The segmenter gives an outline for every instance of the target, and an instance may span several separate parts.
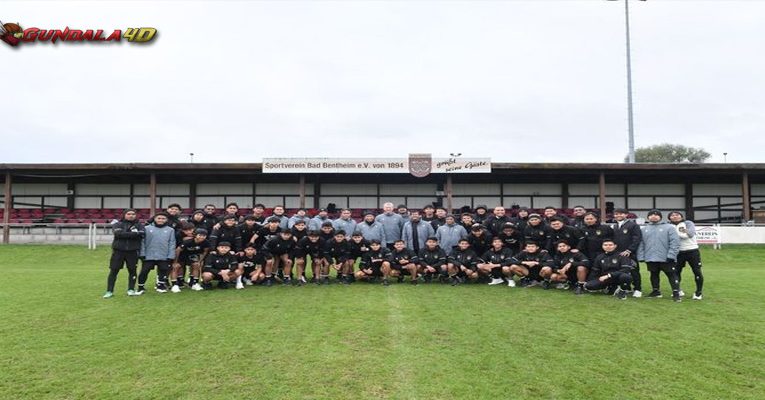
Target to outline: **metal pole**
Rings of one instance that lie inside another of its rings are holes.
[[[13,203],[12,198],[12,187],[11,189],[12,182],[11,173],[7,172],[5,176],[4,199],[3,231],[3,244],[9,244],[10,228],[9,224],[10,222],[10,215],[12,208]]]
[[[153,171],[150,175],[149,195],[150,197],[150,216],[153,216],[156,212],[156,175]]]
[[[301,174],[299,177],[299,207],[301,208],[305,208],[306,198],[306,187],[305,176]]]
[[[627,65],[627,88],[628,94],[627,98],[628,104],[628,130],[629,150],[628,157],[629,163],[635,163],[634,133],[633,114],[632,83],[631,58],[630,28],[629,19],[629,0],[625,0],[625,15],[626,37]]]
[[[603,172],[600,172],[599,179],[599,194],[600,222],[605,223],[607,218],[606,213],[606,189],[605,176]]]
[[[748,172],[744,172],[742,178],[742,195],[743,217],[744,222],[748,222],[751,218],[751,213],[750,192]]]
[[[446,199],[447,203],[446,206],[449,214],[453,213],[452,202],[452,196],[453,192],[452,181],[452,175],[447,173],[446,186],[445,190],[446,194]]]

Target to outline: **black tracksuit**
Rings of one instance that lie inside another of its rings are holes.
[[[443,249],[437,246],[432,250],[426,247],[421,249],[418,255],[419,261],[421,266],[424,267],[429,266],[436,269],[436,274],[441,273],[441,267],[445,265],[447,256]],[[425,275],[430,275],[431,273],[426,272]]]
[[[603,253],[602,246],[603,239],[613,239],[613,229],[606,225],[602,224],[594,224],[596,225],[586,226],[583,231],[585,237],[578,249],[583,252],[584,252],[588,259],[593,260],[599,255]]]
[[[220,278],[220,271],[227,269],[230,270],[234,270],[238,268],[238,260],[236,255],[230,253],[219,255],[215,250],[206,257],[203,271],[206,272],[212,273],[214,281]]]
[[[285,254],[289,254],[291,256],[293,251],[296,246],[295,242],[291,237],[286,240],[279,236],[268,241],[264,246],[264,250],[275,257],[279,257]]]
[[[410,263],[419,264],[419,259],[417,255],[412,249],[405,248],[399,252],[394,249],[391,254],[391,269],[401,270],[402,266],[401,261],[406,260]]]
[[[248,227],[246,223],[241,223],[238,227],[240,235],[243,249],[247,244],[249,244],[251,240],[261,227],[255,223],[252,227]]]
[[[632,220],[626,220],[620,228],[617,221],[610,225],[613,230],[613,239],[617,247],[616,252],[620,253],[626,250],[630,250],[630,257],[635,263],[635,268],[631,270],[632,276],[632,283],[635,290],[642,291],[641,278],[637,256],[637,251],[642,239],[642,232],[637,224]]]
[[[509,235],[503,232],[498,236],[502,241],[504,247],[510,249],[514,255],[521,251],[521,246],[524,241],[524,237],[521,232],[517,230],[513,230]]]
[[[271,257],[266,252],[257,251],[252,257],[248,257],[245,255],[237,256],[237,262],[243,266],[245,276],[249,276],[254,271],[256,266],[265,267],[266,263]]]
[[[492,278],[498,279],[502,277],[502,267],[509,266],[513,263],[513,252],[508,248],[503,247],[498,251],[496,251],[492,248],[488,250],[479,257],[479,262],[485,264],[491,263],[492,264],[498,264],[501,266],[492,268],[491,272]]]
[[[490,215],[484,222],[484,224],[489,231],[494,237],[501,233],[503,228],[505,224],[512,221],[510,217],[506,215],[501,216],[503,217],[498,217],[494,215]]]
[[[556,250],[556,243],[561,240],[566,242],[572,249],[579,249],[584,239],[584,235],[582,231],[572,226],[564,225],[561,229],[557,231],[552,228],[550,228],[548,232],[549,236],[549,246],[547,250],[553,254]]]
[[[351,250],[349,243],[345,240],[338,242],[333,238],[332,240],[327,242],[325,246],[325,255],[329,262],[337,265],[343,263],[348,260],[350,256]]]
[[[309,237],[304,237],[298,241],[293,253],[295,258],[303,258],[309,255],[314,262],[325,257],[325,253],[326,241],[319,237],[316,242],[312,242]]]
[[[526,251],[522,251],[512,259],[512,264],[517,265],[522,265],[528,269],[529,273],[528,278],[532,280],[540,281],[541,279],[540,274],[541,268],[547,266],[551,267],[554,265],[554,261],[546,250],[541,249],[533,253],[530,253]],[[524,261],[535,261],[539,263],[535,266],[531,267],[521,263]]]
[[[202,261],[203,254],[212,247],[211,243],[206,239],[200,243],[197,243],[192,237],[181,242],[180,248],[181,250],[178,256],[178,262],[182,265],[187,265],[194,262]]]
[[[281,228],[277,227],[275,231],[270,230],[269,226],[267,225],[260,228],[257,232],[258,237],[255,239],[254,244],[258,249],[262,248],[267,242],[279,236],[280,232],[281,232]]]
[[[590,275],[585,285],[586,290],[601,290],[613,285],[619,285],[622,289],[627,290],[632,280],[632,276],[631,271],[634,267],[634,262],[629,257],[621,256],[617,251],[610,253],[602,253],[598,255],[592,263]],[[599,277],[609,274],[611,276],[604,281],[600,281]]]
[[[390,250],[386,247],[380,247],[379,251],[370,250],[363,255],[361,260],[360,267],[361,270],[366,269],[372,269],[371,276],[384,276],[381,269],[382,263],[386,261],[390,262],[392,254]]]
[[[540,249],[549,249],[549,230],[550,230],[547,226],[540,222],[539,224],[535,226],[528,224],[523,231],[524,239],[524,243],[527,243],[531,241],[538,243]]]
[[[242,240],[239,228],[236,226],[231,227],[221,224],[219,228],[213,230],[209,238],[212,245],[217,248],[218,244],[225,241],[231,243],[231,251],[238,252],[242,251]]]
[[[128,287],[130,290],[134,290],[137,276],[137,266],[142,240],[145,234],[144,225],[137,220],[133,221],[128,221],[124,219],[112,225],[112,229],[114,237],[112,244],[112,253],[109,265],[110,271],[107,281],[107,291],[113,292],[117,276],[123,265],[126,265],[129,274]]]
[[[569,282],[575,283],[578,281],[577,274],[577,269],[581,266],[589,268],[590,266],[590,262],[582,252],[578,252],[574,253],[570,251],[565,253],[556,252],[553,258],[553,263],[552,267],[555,272],[561,269],[566,265],[570,263],[571,265],[566,274],[568,278]]]
[[[353,239],[348,240],[349,250],[349,255],[350,259],[355,260],[360,257],[362,257],[366,252],[370,251],[370,244],[368,240],[364,239],[357,243]]]
[[[483,230],[481,236],[475,236],[472,232],[468,235],[467,239],[472,249],[478,254],[482,254],[486,251],[491,248],[491,244],[493,236],[488,230]]]
[[[447,262],[459,267],[463,266],[468,269],[475,271],[477,268],[477,263],[479,262],[479,258],[476,252],[471,248],[466,249],[464,251],[458,248],[455,248],[452,253],[447,259]]]

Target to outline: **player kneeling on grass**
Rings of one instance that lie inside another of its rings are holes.
[[[387,247],[383,247],[380,241],[373,238],[370,242],[370,250],[364,254],[361,261],[359,271],[355,272],[356,279],[361,280],[365,280],[371,283],[375,282],[378,277],[383,277],[382,285],[389,286],[388,276],[390,276],[391,268],[390,259],[391,261],[391,252]]]
[[[119,271],[123,268],[123,264],[127,264],[128,274],[128,296],[136,296],[135,287],[138,260],[142,242],[144,235],[144,225],[137,220],[136,210],[132,209],[128,209],[123,214],[122,219],[112,225],[114,237],[112,244],[112,253],[109,266],[110,272],[107,281],[107,290],[103,297],[108,298],[113,297],[114,288]]]
[[[322,282],[329,285],[329,271],[330,267],[336,271],[338,281],[343,284],[350,284],[350,276],[353,271],[353,266],[354,260],[349,258],[351,251],[349,243],[345,238],[345,231],[341,229],[335,232],[333,239],[327,242],[325,249],[325,256],[327,261],[325,269],[322,273]]]
[[[512,265],[509,268],[511,281],[513,275],[517,275],[521,277],[520,283],[521,287],[531,287],[539,285],[541,278],[540,274],[543,267],[549,267],[553,265],[553,261],[549,254],[546,250],[542,250],[537,242],[530,241],[525,244],[524,250],[515,256],[512,261]]]
[[[421,249],[418,255],[420,263],[419,272],[424,275],[424,279],[426,283],[431,282],[433,277],[437,274],[440,276],[447,276],[446,265],[446,253],[438,245],[438,241],[436,237],[429,237],[426,241],[425,248]]]
[[[394,249],[391,254],[391,269],[390,276],[396,277],[400,284],[403,280],[403,276],[408,273],[411,277],[411,284],[417,285],[417,272],[419,261],[417,254],[413,250],[406,248],[405,241],[403,240],[398,240],[394,242]]]
[[[459,240],[457,247],[453,250],[451,254],[447,259],[447,268],[453,287],[462,283],[467,279],[474,280],[478,279],[477,264],[479,259],[475,252],[471,247],[469,240],[464,238]]]
[[[324,251],[326,244],[325,240],[320,237],[320,232],[316,230],[312,230],[307,233],[307,236],[299,240],[293,252],[297,273],[299,276],[298,285],[302,285],[306,283],[305,276],[305,269],[307,262],[307,256],[311,256],[313,275],[311,281],[317,284],[320,283],[318,279],[321,273],[322,268],[326,262]]]
[[[243,268],[240,268],[235,254],[231,252],[231,244],[227,242],[223,241],[218,243],[215,251],[210,253],[206,259],[202,275],[203,285],[205,290],[212,289],[212,281],[217,279],[219,288],[226,289],[230,283],[237,283],[237,289],[244,288],[240,278],[243,273]]]
[[[282,230],[278,236],[268,241],[264,246],[264,250],[271,254],[273,258],[266,263],[266,285],[271,286],[273,282],[273,273],[279,271],[279,267],[282,267],[280,276],[284,285],[289,285],[291,282],[291,271],[293,263],[291,257],[296,244],[292,237],[292,232],[289,230]]]
[[[628,257],[616,252],[617,246],[612,239],[603,239],[602,248],[605,253],[599,254],[593,262],[589,280],[584,284],[584,288],[589,291],[595,291],[605,289],[612,285],[618,286],[613,295],[622,300],[626,299],[628,291],[632,282],[632,270],[635,266],[635,262]]]
[[[571,252],[572,248],[567,240],[559,240],[555,244],[557,250],[553,258],[553,265],[542,267],[540,274],[544,279],[543,288],[548,289],[551,282],[557,284],[555,288],[564,289],[570,285],[575,284],[575,294],[582,294],[584,285],[589,271],[589,261],[583,253],[579,252]]]
[[[515,287],[515,282],[512,278],[510,267],[513,258],[512,251],[504,246],[503,240],[499,237],[492,238],[492,247],[481,256],[478,265],[478,269],[487,275],[490,275],[492,279],[489,285],[495,285],[504,283],[502,276],[503,274],[508,277],[508,286]]]
[[[266,252],[261,250],[257,250],[255,246],[250,243],[245,246],[243,255],[237,255],[237,259],[239,266],[242,270],[242,280],[245,285],[249,286],[260,283],[265,279],[265,266],[272,256]]]
[[[187,265],[191,267],[191,272],[189,280],[189,285],[193,291],[198,291],[203,289],[198,282],[201,272],[203,260],[211,249],[211,245],[207,239],[207,229],[200,228],[195,231],[193,238],[184,240],[176,249],[172,272],[172,277],[174,281],[171,292],[176,293],[180,292],[183,285],[183,281]]]

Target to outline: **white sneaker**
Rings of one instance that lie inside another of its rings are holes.
[[[140,295],[134,290],[130,289],[127,291],[127,295],[130,296],[135,296]]]
[[[245,279],[243,280],[245,285],[248,286],[252,286],[253,284],[253,282],[249,279]]]
[[[686,296],[685,295],[684,291],[680,290],[679,292],[679,296],[682,297]]]
[[[491,282],[488,283],[488,285],[495,285],[502,284],[504,281],[500,278],[493,278]]]
[[[237,282],[236,285],[236,289],[244,289],[244,284],[241,282]]]
[[[567,285],[564,283],[559,283],[555,285],[555,289],[564,290],[562,289],[567,289]]]
[[[191,288],[191,290],[196,291],[202,291],[203,289],[203,288],[199,283],[195,283]]]
[[[167,291],[167,289],[161,287],[157,287],[156,290],[159,293],[166,293]]]
[[[144,294],[145,292],[145,290],[143,289],[139,289],[139,290],[135,292],[135,296],[140,296]]]
[[[516,287],[516,281],[515,283],[514,279],[509,279],[508,282],[507,286],[510,287]]]
[[[637,298],[641,298],[642,296],[642,292],[637,290],[635,290],[632,295],[632,297]]]
[[[694,294],[692,297],[693,300],[702,300],[703,295],[698,295]]]
[[[173,285],[171,288],[171,292],[174,293],[180,293],[181,291],[180,287],[177,285]]]

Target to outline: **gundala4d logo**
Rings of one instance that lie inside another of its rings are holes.
[[[89,29],[85,30],[77,29],[70,29],[68,26],[63,29],[42,29],[35,27],[24,29],[17,23],[4,23],[0,20],[0,40],[11,46],[16,47],[23,43],[45,42],[56,43],[59,41],[64,42],[120,42],[124,40],[131,43],[146,43],[152,41],[155,37],[157,33],[157,29],[149,27],[133,28],[126,28],[125,30],[117,29],[108,34],[103,29]]]

